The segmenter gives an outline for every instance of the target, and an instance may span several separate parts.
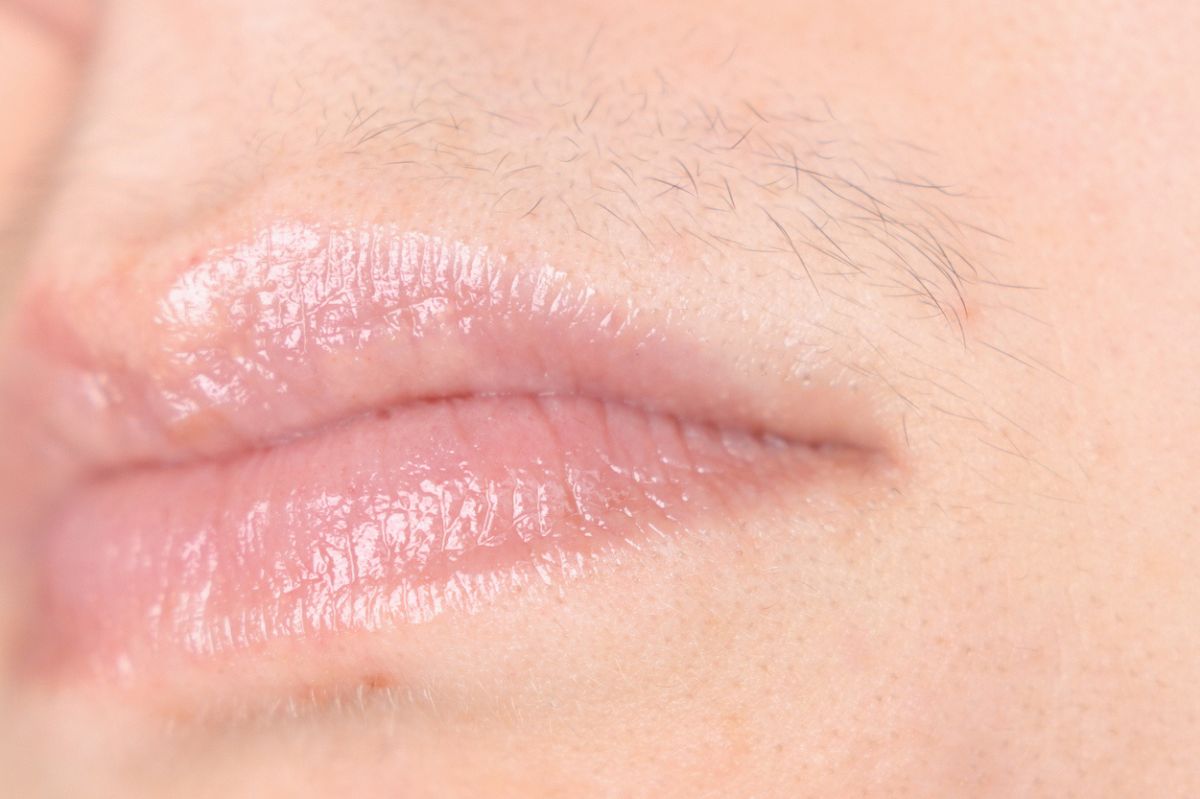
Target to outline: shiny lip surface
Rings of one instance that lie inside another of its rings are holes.
[[[245,242],[200,253],[142,294],[154,299],[106,338],[89,337],[52,302],[32,301],[22,323],[35,379],[25,401],[42,405],[43,433],[80,465],[81,483],[56,509],[39,538],[41,615],[36,624],[37,650],[59,666],[128,674],[172,656],[205,657],[292,639],[368,630],[432,619],[446,610],[473,610],[531,580],[551,583],[588,573],[595,558],[700,524],[737,521],[751,506],[851,465],[857,471],[883,451],[875,421],[851,390],[789,374],[765,391],[762,374],[730,365],[668,314],[654,315],[576,283],[544,261],[514,263],[489,249],[388,225],[329,228],[284,221]]]
[[[97,468],[221,455],[269,443],[371,410],[423,399],[504,394],[577,394],[624,402],[678,417],[773,434],[795,442],[879,448],[880,425],[858,395],[810,376],[821,368],[818,352],[798,353],[787,375],[770,374],[741,354],[722,354],[690,332],[682,313],[647,313],[631,300],[615,300],[591,286],[577,284],[544,259],[512,260],[487,248],[385,224],[332,229],[287,221],[270,226],[246,242],[195,254],[183,267],[135,284],[91,286],[64,300],[61,286],[34,289],[21,324],[28,357],[14,370],[39,389],[28,399],[51,439],[70,451],[73,460]]]

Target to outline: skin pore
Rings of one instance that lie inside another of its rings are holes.
[[[574,584],[520,591],[484,609],[340,643],[315,674],[304,647],[133,687],[88,680],[48,682],[19,665],[37,594],[20,545],[42,479],[14,447],[1,456],[4,563],[3,779],[28,796],[651,796],[1188,796],[1200,789],[1200,587],[1196,464],[1200,458],[1198,221],[1196,10],[1186,3],[1056,3],[1018,11],[1000,1],[952,10],[932,4],[717,2],[528,4],[523,2],[111,2],[91,29],[68,124],[46,123],[34,141],[56,141],[26,199],[4,251],[5,306],[51,293],[89,349],[124,364],[153,364],[154,329],[136,287],[154,285],[195,252],[243,241],[281,219],[352,225],[386,223],[548,261],[574,281],[687,325],[746,378],[826,379],[867,399],[897,471],[860,489],[774,504],[645,549]],[[30,425],[5,419],[8,441]]]

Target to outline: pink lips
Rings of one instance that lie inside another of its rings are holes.
[[[326,229],[287,222],[268,228],[249,242],[208,252],[135,292],[154,301],[129,308],[99,295],[87,324],[65,318],[53,304],[35,305],[28,322],[46,425],[79,465],[80,485],[61,502],[41,536],[43,616],[36,637],[60,664],[127,670],[148,666],[164,654],[202,656],[248,650],[262,644],[426,621],[448,610],[471,611],[531,580],[554,582],[588,573],[596,559],[655,536],[678,536],[694,525],[735,518],[784,486],[799,490],[852,455],[867,456],[878,447],[873,421],[850,394],[829,384],[774,378],[726,363],[666,314],[653,315],[576,284],[544,262],[515,262],[485,249],[387,226]]]

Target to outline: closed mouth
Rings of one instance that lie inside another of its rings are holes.
[[[543,261],[511,258],[486,248],[386,225],[335,227],[281,221],[238,244],[214,247],[162,272],[132,294],[152,301],[122,303],[129,286],[91,298],[97,321],[67,318],[62,300],[34,292],[22,325],[34,378],[24,389],[28,404],[39,404],[40,428],[73,465],[72,488],[55,501],[37,537],[39,601],[31,648],[43,673],[84,672],[130,679],[187,664],[234,658],[285,642],[322,641],[480,611],[531,584],[561,586],[648,545],[733,526],[765,506],[868,475],[887,460],[886,438],[861,396],[822,374],[818,357],[801,378],[746,366],[689,329],[686,314],[652,313],[575,282]]]

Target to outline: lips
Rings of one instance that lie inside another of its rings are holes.
[[[23,324],[31,381],[21,389],[27,405],[40,405],[40,426],[75,465],[72,481],[39,533],[37,650],[62,669],[135,673],[179,657],[202,659],[248,652],[282,640],[322,640],[476,612],[531,583],[564,585],[651,541],[683,539],[701,529],[729,528],[764,505],[876,468],[885,449],[878,422],[854,391],[823,377],[816,359],[802,372],[771,373],[694,333],[684,312],[650,311],[573,280],[545,262],[385,225],[331,229],[288,221],[274,224],[244,242],[199,253],[136,288],[93,288],[88,313],[72,318],[60,291],[33,292]]]

